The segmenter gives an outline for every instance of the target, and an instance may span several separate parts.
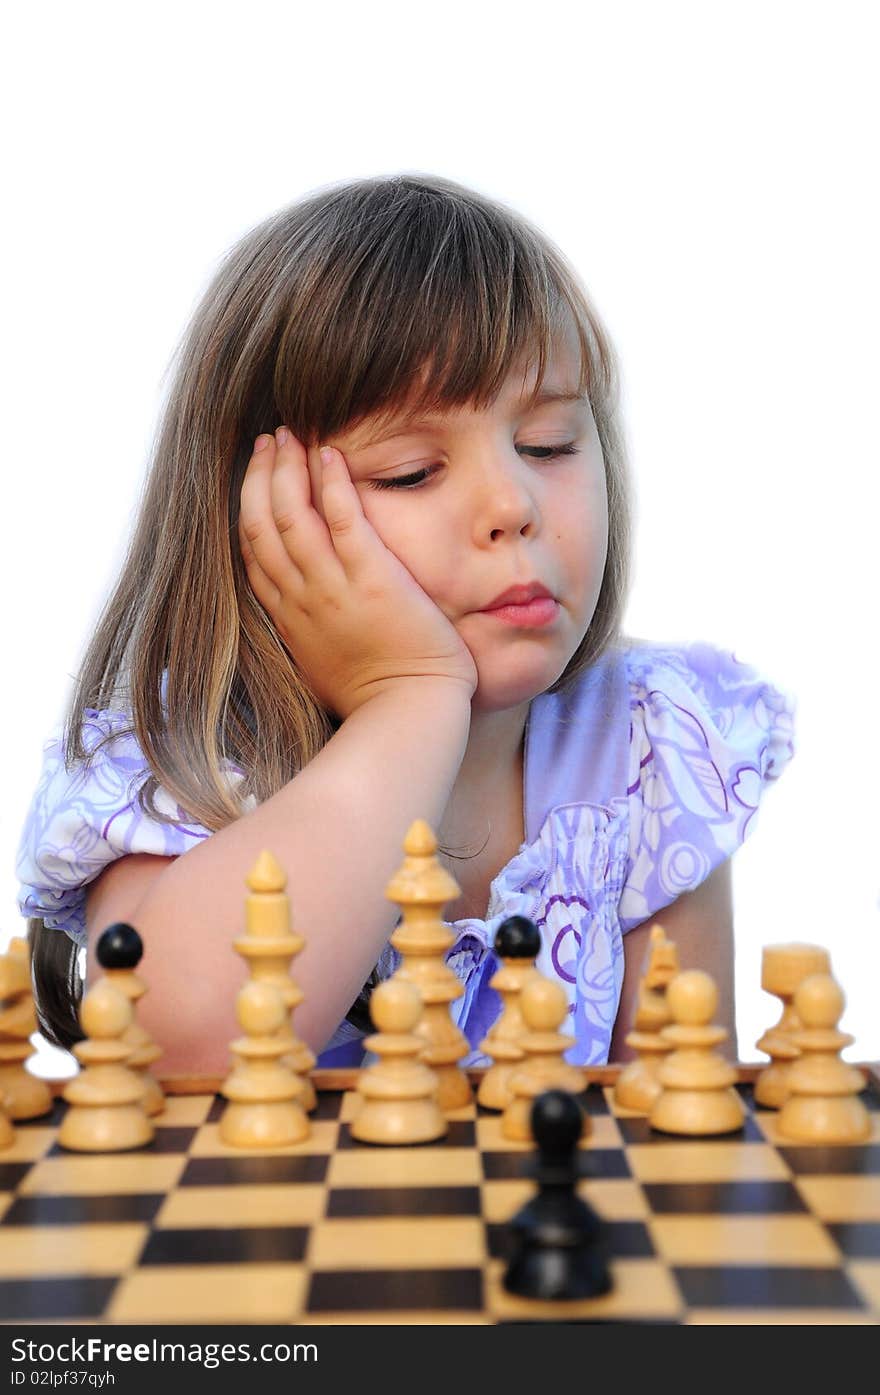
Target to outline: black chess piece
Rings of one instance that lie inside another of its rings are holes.
[[[532,959],[536,958],[541,948],[541,935],[536,923],[527,917],[519,915],[513,915],[504,919],[498,926],[493,939],[493,947],[495,954],[504,959],[515,959],[520,958]]]
[[[612,1286],[603,1223],[593,1209],[574,1190],[579,1176],[578,1145],[583,1123],[581,1106],[574,1096],[562,1090],[549,1090],[535,1098],[531,1112],[531,1128],[538,1147],[538,1160],[531,1170],[539,1186],[536,1193],[512,1219],[513,1253],[503,1278],[504,1289],[522,1296],[545,1300],[571,1300],[595,1297],[608,1292]]]
[[[137,930],[126,922],[118,922],[110,925],[101,934],[96,945],[96,957],[99,964],[106,969],[134,969],[141,960],[143,952],[143,942]]]

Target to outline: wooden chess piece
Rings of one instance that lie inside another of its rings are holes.
[[[815,945],[793,942],[765,946],[762,951],[761,988],[782,1000],[783,1010],[779,1021],[765,1032],[756,1044],[757,1049],[771,1056],[771,1064],[763,1069],[756,1078],[753,1092],[756,1103],[768,1108],[780,1108],[787,1098],[790,1065],[801,1054],[794,1042],[794,1035],[802,1026],[793,1004],[794,995],[800,983],[808,976],[817,973],[830,974],[830,962],[827,950]]]
[[[122,991],[131,1003],[134,1012],[137,1003],[147,990],[146,986],[134,971],[143,955],[143,943],[136,929],[125,922],[118,922],[109,926],[101,933],[96,946],[96,959],[104,970],[106,978]],[[165,1097],[159,1082],[149,1071],[149,1066],[162,1055],[162,1050],[155,1043],[144,1027],[134,1017],[122,1040],[134,1048],[126,1066],[140,1075],[144,1089],[143,1107],[148,1116],[154,1116],[165,1109]]]
[[[463,995],[463,987],[444,959],[455,938],[440,918],[441,907],[460,893],[459,885],[437,859],[437,841],[429,825],[419,818],[410,827],[404,841],[405,860],[386,887],[385,898],[401,906],[403,921],[389,938],[403,960],[393,976],[415,984],[425,1007],[414,1029],[423,1044],[422,1058],[438,1076],[437,1102],[443,1111],[453,1111],[473,1102],[473,1092],[467,1077],[457,1063],[470,1052],[469,1042],[450,1017],[449,1004]]]
[[[64,1087],[63,1096],[69,1105],[59,1129],[58,1142],[64,1149],[87,1152],[116,1152],[141,1147],[153,1140],[155,1128],[143,1109],[144,1086],[141,1077],[126,1065],[136,1049],[123,1039],[133,1020],[133,1009],[126,995],[106,978],[102,978],[84,995],[80,1008],[80,1023],[86,1039],[77,1043],[72,1049],[83,1070]]]
[[[701,970],[689,970],[677,975],[667,987],[667,999],[674,1023],[662,1029],[662,1034],[676,1049],[661,1063],[658,1074],[662,1090],[649,1115],[650,1127],[663,1132],[691,1136],[699,1136],[732,1132],[742,1128],[745,1118],[744,1105],[733,1085],[736,1078],[736,1069],[714,1050],[728,1035],[723,1027],[710,1024],[719,999],[713,978]]]
[[[2,1098],[0,1098],[0,1152],[12,1146],[15,1141],[15,1131],[9,1118],[3,1106]]]
[[[626,1044],[637,1052],[636,1058],[623,1067],[614,1088],[614,1100],[620,1107],[647,1116],[663,1090],[659,1080],[659,1067],[664,1057],[674,1049],[673,1044],[662,1036],[662,1029],[671,1023],[672,1015],[666,1000],[666,988],[679,971],[677,947],[667,939],[663,926],[658,923],[651,926],[646,970],[639,986],[634,1028],[625,1038]]]
[[[560,1301],[592,1298],[608,1292],[612,1286],[604,1224],[588,1202],[575,1191],[580,1174],[578,1142],[582,1132],[581,1106],[567,1091],[554,1090],[540,1094],[531,1105],[530,1130],[538,1146],[538,1160],[532,1171],[539,1189],[510,1221],[514,1250],[501,1282],[507,1291],[521,1296],[548,1301]]]
[[[390,1145],[405,1145],[426,1142],[442,1137],[448,1132],[448,1123],[436,1099],[438,1084],[436,1073],[419,1058],[423,1051],[423,1040],[414,1030],[424,1009],[421,997],[414,983],[395,976],[375,987],[370,999],[371,1016],[378,1032],[366,1038],[365,1047],[380,1059],[361,1074],[357,1088],[364,1097],[364,1103],[350,1124],[351,1136],[363,1142]]]
[[[524,916],[514,915],[502,921],[495,934],[493,950],[503,963],[490,980],[490,986],[500,994],[503,1005],[501,1013],[480,1045],[480,1050],[492,1058],[493,1064],[484,1074],[477,1092],[477,1101],[482,1107],[499,1111],[505,1109],[513,1098],[509,1083],[511,1076],[525,1055],[518,1041],[526,1031],[519,1000],[521,988],[531,975],[536,973],[535,962],[541,947],[540,932],[533,921]]]
[[[15,937],[10,942],[5,953],[0,956],[0,1106],[7,1116],[8,1130],[4,1130],[0,1120],[0,1147],[6,1146],[1,1141],[5,1134],[10,1144],[13,1138],[10,1120],[22,1120],[40,1117],[50,1112],[53,1104],[52,1094],[47,1082],[29,1073],[25,1064],[36,1052],[29,1039],[38,1029],[32,989],[29,946],[23,937]]]
[[[520,992],[520,1004],[526,1031],[519,1041],[526,1056],[510,1079],[511,1101],[502,1115],[501,1130],[504,1137],[521,1142],[532,1141],[530,1117],[533,1100],[546,1090],[561,1089],[575,1095],[582,1093],[588,1084],[584,1070],[563,1060],[563,1054],[575,1044],[574,1037],[558,1031],[568,1012],[566,994],[560,984],[536,974],[528,979]],[[586,1137],[590,1129],[589,1115],[582,1113],[582,1136]]]
[[[280,1148],[298,1143],[310,1136],[310,1122],[299,1101],[300,1081],[284,1062],[289,1044],[282,1031],[288,1011],[283,995],[276,985],[251,979],[238,991],[235,1011],[245,1034],[231,1042],[231,1050],[237,1059],[236,1065],[221,1087],[221,1093],[229,1100],[221,1118],[219,1132],[220,1140],[228,1146],[246,1148]]]
[[[777,1122],[780,1135],[800,1142],[829,1144],[849,1144],[863,1142],[871,1136],[871,1118],[859,1096],[866,1082],[861,1071],[840,1059],[839,1052],[854,1041],[854,1037],[837,1029],[845,1003],[844,995],[835,980],[828,974],[815,974],[803,979],[794,995],[794,1009],[804,1026],[792,1036],[801,1054],[791,1065],[788,1078],[789,1093],[779,1112]]]
[[[292,931],[290,902],[286,889],[287,878],[276,858],[267,850],[262,850],[246,879],[249,892],[245,900],[245,932],[233,942],[235,950],[247,961],[251,980],[273,983],[281,993],[288,1012],[279,1030],[286,1044],[286,1062],[299,1084],[299,1102],[308,1113],[316,1107],[317,1097],[310,1074],[317,1060],[306,1043],[295,1034],[289,1015],[302,1002],[304,994],[289,972],[292,960],[304,948],[304,938]]]

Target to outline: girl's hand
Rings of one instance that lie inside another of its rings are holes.
[[[405,677],[447,678],[461,683],[471,697],[479,679],[472,655],[454,627],[395,554],[386,547],[366,517],[343,456],[334,448],[330,464],[323,466],[317,451],[309,452],[291,433],[283,445],[273,437],[251,457],[242,487],[238,532],[245,568],[253,590],[316,697],[343,720],[375,694]],[[321,480],[321,512],[313,505],[311,479]]]

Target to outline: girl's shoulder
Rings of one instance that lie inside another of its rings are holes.
[[[762,800],[794,757],[795,697],[730,649],[702,641],[678,646],[636,642],[625,656],[630,718],[627,786],[628,872],[618,909],[621,928],[625,931],[662,909],[679,895],[697,887],[756,830]]]
[[[152,796],[158,818],[146,812],[139,797],[151,773],[132,726],[130,713],[119,709],[86,709],[81,728],[85,760],[70,759],[63,723],[57,724],[43,745],[39,778],[21,830],[15,866],[20,885],[18,899],[22,916],[42,918],[46,924],[62,930],[80,944],[85,940],[85,888],[114,860],[130,852],[178,856],[209,835],[209,830],[194,820],[160,784]],[[245,776],[230,765],[226,774],[232,788]]]
[[[744,761],[762,782],[777,780],[794,755],[794,728],[797,706],[795,696],[728,648],[705,641],[677,644],[634,639],[620,652],[629,698],[631,768],[644,769],[646,752],[656,767],[673,761],[688,769],[692,777],[707,776],[715,756],[724,763]]]
[[[716,799],[724,799],[717,783],[731,777],[739,794],[748,794],[750,782],[766,783],[778,778],[794,754],[793,735],[796,704],[792,696],[730,650],[705,641],[677,644],[623,637],[570,685],[533,702],[527,735],[527,791],[532,837],[555,806],[586,803],[611,808],[627,802],[639,805],[663,778],[683,796],[686,788],[716,789]]]

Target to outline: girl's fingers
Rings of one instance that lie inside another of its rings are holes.
[[[288,554],[304,573],[307,569],[315,549],[328,548],[329,541],[326,529],[315,505],[307,449],[294,437],[287,432],[283,439],[277,443],[275,465],[270,478],[270,507],[275,526],[284,542]],[[278,437],[286,428],[279,428]]]
[[[358,492],[350,476],[346,461],[340,451],[332,447],[322,447],[319,454],[321,470],[323,512],[327,530],[337,557],[350,578],[356,578],[359,570],[367,559],[376,537],[364,513]]]
[[[263,608],[272,613],[276,610],[281,598],[281,593],[278,587],[270,580],[257,561],[253,549],[247,541],[239,523],[239,535],[243,562],[251,589]]]
[[[271,493],[272,476],[275,468],[276,452],[274,437],[270,437],[263,449],[254,451],[245,474],[240,497],[239,530],[243,556],[246,565],[255,563],[269,580],[279,586],[292,564],[273,519]]]

